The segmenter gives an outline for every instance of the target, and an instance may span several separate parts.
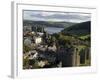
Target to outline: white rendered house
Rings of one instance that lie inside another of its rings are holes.
[[[38,44],[42,42],[42,38],[40,37],[36,37],[35,39],[35,43]]]

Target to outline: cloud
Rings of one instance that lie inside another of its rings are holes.
[[[53,12],[47,11],[49,12],[45,11],[24,11],[24,20],[30,20],[43,21],[60,21],[73,22],[83,22],[91,20],[91,14],[83,13],[67,12]]]

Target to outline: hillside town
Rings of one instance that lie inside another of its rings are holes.
[[[73,44],[75,44],[79,43],[79,40],[77,40],[77,42],[73,41],[73,43],[68,42],[67,41],[66,46],[67,47],[63,46],[63,41],[60,45],[60,41],[59,43],[56,37],[55,39],[55,36],[53,34],[49,34],[48,32],[44,30],[44,26],[42,24],[42,27],[39,26],[25,25],[23,29],[23,67],[24,69],[28,69],[45,68],[62,67],[67,67],[80,66],[82,64],[83,66],[83,64],[89,66],[90,64],[91,63],[87,60],[90,60],[91,56],[90,58],[90,48],[87,48],[81,52],[81,53],[80,55],[79,50],[78,48],[73,46]],[[81,40],[80,44],[83,44],[84,44]],[[87,64],[88,62],[88,65]]]

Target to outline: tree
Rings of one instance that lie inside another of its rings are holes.
[[[23,48],[24,52],[27,52],[31,50],[31,48],[25,45],[23,45]]]
[[[56,40],[56,39],[53,35],[51,38],[52,43],[53,42],[57,41]]]

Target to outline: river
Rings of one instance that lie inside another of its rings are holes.
[[[62,31],[61,30],[65,29],[63,28],[51,27],[47,27],[43,29],[48,32],[50,34],[58,33]]]

